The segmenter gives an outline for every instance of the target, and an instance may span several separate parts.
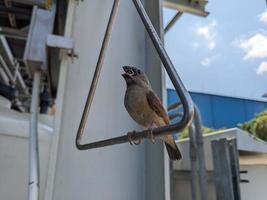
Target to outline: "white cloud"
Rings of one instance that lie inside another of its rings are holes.
[[[194,42],[192,45],[194,49],[196,49],[201,45],[197,42]]]
[[[267,9],[266,11],[262,13],[258,16],[260,20],[261,21],[265,23],[267,23]]]
[[[211,59],[209,58],[204,58],[204,59],[200,61],[200,64],[204,66],[209,66],[211,62]]]
[[[210,65],[215,59],[217,57],[214,56],[212,57],[207,57],[201,60],[200,63],[201,65],[206,67]]]
[[[215,37],[214,28],[216,27],[217,23],[214,19],[211,23],[206,26],[201,26],[197,28],[196,32],[198,35],[203,36],[207,39],[210,40],[214,38]]]
[[[239,41],[238,44],[238,45],[245,53],[244,59],[263,58],[267,57],[267,36],[264,35],[260,33],[258,33],[254,35],[247,39]]]
[[[267,72],[267,62],[262,62],[257,69],[256,72],[258,75],[261,75]]]
[[[208,45],[209,49],[211,50],[215,48],[216,47],[216,43],[214,41],[210,41]]]
[[[216,47],[216,43],[215,39],[216,35],[215,26],[216,28],[217,24],[216,20],[213,20],[211,23],[205,26],[201,26],[197,27],[196,32],[197,35],[204,37],[207,41],[207,45],[210,50],[212,50]]]

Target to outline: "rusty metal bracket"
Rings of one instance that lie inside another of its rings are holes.
[[[161,60],[174,86],[183,106],[183,115],[181,119],[178,123],[154,129],[152,134],[156,137],[169,134],[173,132],[178,132],[189,126],[192,122],[194,114],[194,105],[190,96],[183,84],[163,46],[163,45],[156,31],[143,6],[140,0],[133,0],[133,2],[153,44],[158,53]],[[86,144],[82,144],[81,141],[84,131],[86,123],[95,92],[101,69],[103,65],[104,58],[111,34],[112,30],[118,10],[119,6],[119,0],[114,0],[112,9],[106,31],[102,45],[97,64],[94,74],[85,106],[77,134],[76,139],[76,147],[80,150],[85,150],[113,145],[120,144],[128,142],[128,136],[126,135],[105,140],[90,143]],[[134,137],[137,140],[147,138],[150,130],[146,130],[139,132],[135,132]]]

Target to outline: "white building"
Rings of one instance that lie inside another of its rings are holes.
[[[208,200],[212,200],[216,199],[216,192],[214,180],[214,169],[213,165],[212,154],[211,141],[216,140],[223,138],[231,139],[232,138],[237,138],[237,147],[239,154],[240,171],[248,171],[244,174],[240,174],[242,180],[248,180],[248,183],[242,182],[241,181],[240,186],[241,196],[242,200],[251,200],[255,199],[260,200],[265,200],[267,195],[266,187],[267,181],[267,143],[237,128],[234,128],[223,131],[215,132],[204,136],[204,140],[205,160],[207,173],[208,191]],[[173,183],[174,199],[184,199],[191,200],[191,189],[190,184],[191,180],[190,175],[190,171],[189,141],[188,139],[184,139],[177,142],[183,152],[184,158],[181,162],[175,162],[173,168]]]

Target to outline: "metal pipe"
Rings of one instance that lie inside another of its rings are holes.
[[[15,85],[17,82],[18,87],[25,93],[23,94],[28,94],[28,89],[23,79],[21,74],[18,70],[14,72],[15,74],[14,76],[11,71],[10,70],[10,69],[5,62],[1,55],[0,56],[0,64],[2,67],[5,73],[9,80],[10,84],[11,84]],[[16,75],[16,80],[15,78]],[[18,63],[17,64],[18,66]]]
[[[31,11],[32,10],[28,9],[13,7],[8,7],[1,5],[0,6],[0,12],[3,12],[9,14],[16,14],[14,15],[18,14],[22,15],[29,16],[31,15]]]
[[[189,149],[190,156],[191,172],[191,190],[192,200],[196,200],[196,197],[198,185],[198,181],[197,166],[197,147],[195,133],[195,127],[192,123],[189,127],[189,135],[190,141],[189,139],[190,144]]]
[[[203,139],[202,124],[201,119],[201,115],[199,110],[197,106],[195,104],[194,108],[195,112],[194,113],[194,118],[195,134],[197,147],[197,151],[199,170],[199,176],[200,194],[201,200],[207,200],[207,183],[206,170],[205,157]]]
[[[194,106],[193,102],[189,93],[186,89],[184,85],[176,71],[176,70],[167,53],[155,29],[140,0],[133,0],[133,2],[137,10],[146,29],[152,41],[167,72],[174,86],[183,106],[184,111],[184,115],[181,121],[181,122],[178,123],[168,127],[164,130],[167,131],[176,131],[178,132],[182,130],[191,124],[193,118],[194,112]]]
[[[11,84],[17,84],[18,88],[23,92],[26,94],[28,94],[28,89],[25,83],[19,70],[19,63],[15,60],[9,45],[5,37],[4,36],[0,36],[0,62],[7,75],[9,79]]]
[[[0,63],[5,72],[9,79],[10,83],[14,84],[13,77],[13,76],[9,68],[5,62],[2,56],[0,54]]]
[[[91,81],[91,86],[88,94],[85,106],[80,124],[76,138],[76,145],[77,147],[81,147],[80,143],[82,136],[83,135],[85,126],[88,116],[92,103],[93,99],[96,89],[100,74],[103,64],[108,45],[111,35],[112,30],[118,11],[120,0],[114,0],[114,1],[110,16],[102,44],[99,56],[95,70],[92,82]]]
[[[47,0],[12,0],[10,1],[23,4],[32,5],[37,5],[37,6],[45,8],[47,5],[49,1]]]
[[[164,48],[162,43],[140,0],[132,0],[150,37],[168,74],[174,86],[183,105],[184,113],[181,121],[175,124],[162,127],[153,130],[154,137],[159,137],[165,135],[170,134],[175,131],[176,132],[180,132],[190,124],[191,124],[193,118],[194,108],[192,100],[188,92],[184,86]],[[111,14],[100,53],[100,54],[93,79],[87,99],[85,107],[80,124],[77,134],[76,139],[76,147],[80,150],[86,150],[94,148],[98,148],[128,142],[128,136],[122,136],[101,141],[85,144],[80,144],[81,140],[84,130],[85,124],[87,120],[97,83],[100,73],[101,68],[104,60],[104,54],[106,50],[110,36],[112,27],[114,23],[116,14],[118,10],[118,6],[119,0],[115,0],[113,6]],[[148,137],[150,130],[145,130],[140,132],[136,132],[133,136],[133,139],[143,139]]]
[[[1,32],[1,31],[0,29],[0,34],[6,37],[7,38],[19,40],[26,41],[27,38],[20,36],[15,35],[7,33]]]
[[[0,38],[0,52],[1,56],[5,62],[7,66],[7,67],[12,68],[14,69],[15,67],[14,57],[11,50],[9,45],[5,37],[1,35]],[[12,71],[11,68],[10,71]]]
[[[25,112],[26,111],[25,108],[21,102],[17,97],[13,102],[13,103],[17,109],[21,112]]]
[[[8,37],[17,39],[26,40],[27,38],[27,32],[24,32],[20,30],[12,28],[6,27],[0,27],[0,34],[3,35],[8,36]]]
[[[12,27],[17,27],[16,19],[14,14],[8,14],[8,16],[11,28]],[[4,0],[4,5],[7,7],[12,7],[12,4],[10,0]]]
[[[30,15],[20,14],[15,14],[16,18],[20,20],[24,20],[25,21],[30,20],[31,16]],[[0,10],[0,17],[3,18],[7,18],[8,20],[8,16],[7,13],[2,11],[2,13]]]
[[[1,78],[0,78],[3,84],[4,82],[5,85],[9,85],[9,80],[8,75],[7,77],[5,70],[4,72],[3,68],[0,68],[0,74]]]
[[[181,102],[176,103],[172,104],[168,107],[168,111],[169,111],[180,108],[183,106]]]
[[[183,117],[183,113],[177,112],[179,113],[169,114],[169,119],[172,121],[178,118],[179,118]]]
[[[29,140],[29,173],[28,194],[28,200],[38,200],[39,198],[39,158],[38,137],[38,120],[39,96],[40,86],[41,76],[41,72],[39,71],[35,71],[34,76],[33,84],[32,97],[30,111],[30,128],[29,133],[30,131]]]
[[[180,18],[182,16],[183,12],[179,11],[178,11],[176,15],[172,18],[165,28],[164,31],[165,34],[169,31]]]
[[[27,87],[26,83],[25,83],[23,78],[19,70],[20,65],[18,62],[14,65],[16,65],[16,71],[13,73],[15,73],[14,78],[15,76],[14,80],[17,84],[19,89],[26,95],[30,94],[29,93],[28,87]]]

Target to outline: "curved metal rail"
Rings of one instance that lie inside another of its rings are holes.
[[[163,45],[159,37],[140,0],[132,0],[146,29],[149,35],[170,78],[174,86],[183,106],[183,115],[181,121],[175,124],[157,128],[153,130],[153,135],[156,137],[169,134],[174,131],[179,132],[181,131],[192,123],[194,112],[194,105],[190,96],[183,84],[163,46]],[[80,150],[85,150],[113,145],[120,144],[128,142],[128,136],[126,135],[109,139],[85,144],[81,144],[81,141],[88,116],[93,99],[97,84],[100,74],[101,69],[103,65],[104,58],[108,44],[111,34],[112,29],[118,10],[120,0],[114,0],[112,9],[103,42],[94,75],[90,88],[89,92],[79,127],[76,138],[76,147]],[[149,130],[145,130],[140,132],[136,132],[133,137],[135,140],[143,139],[148,137]]]
[[[200,200],[206,200],[207,198],[207,184],[205,156],[204,147],[203,137],[202,124],[201,114],[196,104],[194,106],[194,115],[193,122],[189,127],[189,138],[190,146],[189,151],[191,167],[191,190],[192,200],[196,200],[198,195],[199,197],[200,195]],[[180,104],[181,103],[175,103],[171,105],[168,107],[169,112],[172,112],[178,108],[179,108]],[[178,114],[173,114],[169,115],[169,116],[171,120],[171,116],[174,116],[172,120],[177,120],[178,117],[180,117],[180,113],[175,112]]]

